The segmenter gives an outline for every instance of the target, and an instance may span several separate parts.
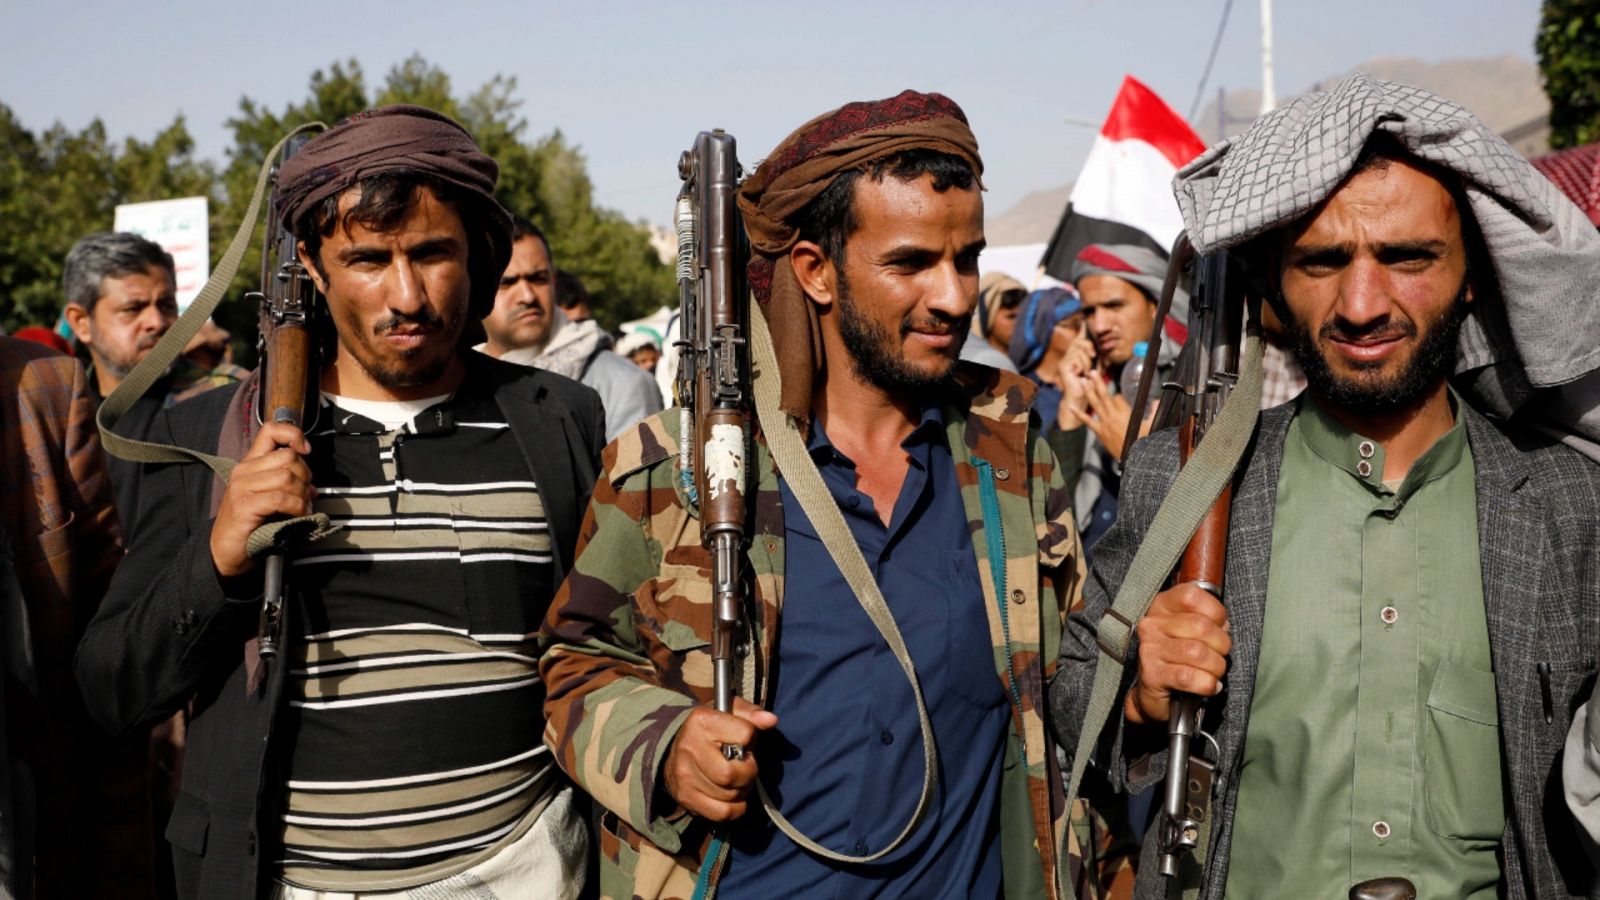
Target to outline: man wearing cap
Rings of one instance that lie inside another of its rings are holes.
[[[1167,263],[1164,257],[1148,248],[1132,245],[1094,244],[1084,248],[1074,261],[1071,275],[1082,302],[1086,326],[1083,338],[1062,360],[1056,377],[1061,386],[1060,412],[1055,421],[1058,428],[1085,444],[1082,469],[1075,484],[1074,506],[1086,547],[1092,548],[1115,520],[1120,482],[1120,464],[1134,397],[1124,396],[1120,387],[1124,368],[1134,357],[1137,343],[1148,343],[1156,318]],[[1165,335],[1157,362],[1159,376],[1167,375],[1184,339],[1187,328],[1170,314],[1163,324]]]
[[[1189,236],[1201,253],[1229,249],[1290,331],[1310,386],[1298,400],[1254,416],[1250,441],[1235,473],[1225,581],[1218,596],[1192,582],[1161,591],[1134,629],[1124,668],[1107,657],[1121,686],[1108,720],[1085,721],[1098,657],[1123,634],[1106,613],[1179,468],[1176,434],[1165,430],[1137,444],[1127,466],[1119,520],[1098,546],[1082,609],[1070,616],[1062,672],[1052,689],[1053,723],[1068,748],[1099,735],[1095,759],[1115,785],[1140,791],[1163,772],[1171,692],[1204,697],[1203,726],[1217,741],[1208,807],[1200,852],[1181,854],[1180,877],[1207,897],[1589,897],[1595,876],[1560,792],[1563,738],[1593,683],[1600,620],[1600,470],[1578,451],[1594,453],[1594,426],[1572,413],[1570,384],[1594,379],[1600,238],[1581,213],[1472,113],[1421,90],[1359,75],[1263,116],[1241,139],[1211,149],[1180,172],[1176,184]],[[1166,897],[1154,831],[1145,842],[1138,896]]]
[[[603,417],[595,393],[561,376],[498,362],[470,351],[467,325],[488,312],[511,250],[511,221],[492,196],[498,168],[453,120],[419,107],[393,106],[358,114],[316,138],[282,166],[274,200],[327,307],[319,370],[322,403],[309,430],[256,422],[256,378],[163,411],[155,431],[162,439],[239,460],[225,486],[193,467],[154,466],[128,558],[77,654],[77,673],[93,713],[113,731],[155,721],[193,700],[183,788],[169,826],[180,896],[189,897],[383,897],[576,896],[584,886],[585,819],[544,747],[534,637],[549,600],[568,568],[603,441]],[[289,595],[278,658],[267,661],[257,652],[263,576],[246,540],[266,520],[325,513],[338,532],[290,548]]]
[[[561,765],[600,803],[601,891],[606,897],[773,896],[1053,897],[1066,866],[1059,772],[1039,709],[1059,626],[1076,590],[1079,546],[1055,460],[1028,425],[1032,385],[1011,374],[956,363],[978,294],[977,256],[984,244],[977,146],[960,108],[943,96],[908,91],[887,100],[851,104],[806,123],[775,149],[739,190],[739,203],[752,247],[751,280],[782,387],[755,386],[762,407],[751,469],[744,683],[730,716],[712,708],[709,558],[679,476],[676,413],[659,414],[609,447],[574,570],[546,621],[549,739]],[[858,552],[886,606],[890,625],[874,624],[836,561]],[[926,709],[925,730],[911,683],[884,632],[900,633]],[[937,784],[924,796],[925,731],[935,739]],[[808,468],[817,492],[796,489]],[[758,778],[773,806],[757,801]]]

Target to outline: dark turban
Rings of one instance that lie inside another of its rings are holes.
[[[371,109],[352,115],[312,140],[281,166],[273,197],[282,224],[291,230],[322,203],[371,176],[396,172],[419,173],[464,195],[480,213],[475,222],[466,219],[466,210],[459,210],[469,231],[480,228],[490,259],[473,261],[472,306],[482,316],[491,310],[498,279],[510,260],[512,225],[510,216],[493,196],[498,176],[497,162],[482,152],[469,133],[450,117],[423,107],[403,104]]]
[[[798,214],[845,172],[860,169],[882,158],[912,150],[933,150],[961,158],[971,166],[976,177],[983,171],[977,143],[959,106],[944,95],[907,90],[890,99],[851,103],[807,122],[780,143],[738,190],[738,203],[751,244],[750,284],[768,320],[783,381],[781,409],[800,420],[810,421],[813,383],[823,364],[819,322],[814,305],[808,300],[784,258],[799,239]]]

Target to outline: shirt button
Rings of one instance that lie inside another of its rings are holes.
[[[1009,480],[1010,476],[1009,468],[1000,467],[995,470],[994,474],[997,479],[1003,481]]]
[[[1381,610],[1380,615],[1381,620],[1386,624],[1392,625],[1398,620],[1398,612],[1393,606],[1386,606]]]
[[[880,740],[883,745],[891,745],[894,741],[894,737],[891,731],[885,730],[880,733]]]
[[[1364,459],[1357,464],[1356,469],[1359,476],[1365,478],[1371,475],[1372,469],[1371,463]]]
[[[853,495],[846,498],[846,504],[849,508],[854,509],[858,508],[860,505],[860,497]]]
[[[1388,823],[1380,820],[1374,823],[1372,827],[1372,831],[1377,838],[1381,840],[1385,840],[1391,835],[1391,829]]]
[[[1019,588],[1017,589],[1013,589],[1010,596],[1013,603],[1020,605],[1026,603],[1026,596],[1023,590]]]
[[[1358,451],[1362,459],[1368,459],[1372,458],[1375,452],[1374,444],[1370,441],[1363,441],[1359,444]]]

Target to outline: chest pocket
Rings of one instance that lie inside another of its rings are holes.
[[[995,666],[995,653],[982,586],[975,570],[977,564],[970,550],[939,552],[939,572],[943,587],[935,593],[938,601],[944,605],[944,658],[918,666],[919,677],[928,678],[930,668],[938,669],[938,681],[952,693],[985,710],[1005,703],[1005,692]]]
[[[1497,841],[1503,831],[1505,820],[1495,679],[1493,673],[1446,661],[1440,662],[1427,700],[1424,751],[1424,781],[1425,813],[1428,827],[1441,836],[1466,840]]]

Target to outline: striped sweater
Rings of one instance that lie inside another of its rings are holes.
[[[534,636],[546,599],[553,593],[551,542],[538,492],[510,429],[492,398],[467,395],[429,407],[395,430],[336,406],[324,406],[309,459],[318,493],[315,506],[343,529],[308,547],[292,561],[302,635],[288,645],[287,772],[279,861],[280,877],[294,885],[336,891],[391,890],[430,882],[466,869],[521,836],[555,788],[554,774],[540,738],[542,689],[537,675]]]

